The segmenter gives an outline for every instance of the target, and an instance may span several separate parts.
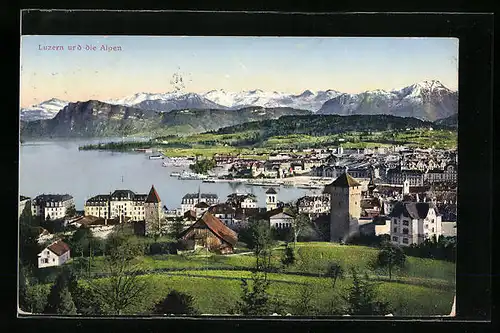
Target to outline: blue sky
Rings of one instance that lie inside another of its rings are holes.
[[[391,89],[403,87],[422,80],[438,80],[451,89],[458,89],[458,39],[447,38],[332,38],[298,37],[166,37],[134,36],[23,36],[21,46],[21,106],[25,107],[54,97],[69,101],[116,98],[140,92],[166,92],[174,90],[171,80],[174,74],[182,75],[185,92],[203,92],[215,89],[234,91],[258,89],[296,93],[309,89],[313,91],[332,89],[349,93],[355,93],[373,89]],[[99,50],[102,45],[119,46],[121,51],[108,52]],[[65,50],[40,50],[46,46],[62,46]],[[68,51],[68,45],[80,45],[82,50]],[[85,45],[97,46],[97,51],[85,51]]]

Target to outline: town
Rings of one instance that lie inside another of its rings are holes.
[[[163,237],[174,237],[174,245],[157,252],[183,256],[187,253],[210,253],[221,256],[251,251],[248,231],[252,223],[263,221],[272,232],[272,237],[287,249],[287,243],[300,241],[303,247],[320,242],[347,245],[374,246],[385,242],[402,249],[409,255],[425,256],[425,245],[456,238],[457,200],[457,150],[422,149],[397,146],[388,148],[358,149],[312,149],[271,154],[266,161],[249,159],[239,156],[214,154],[213,161],[215,166],[208,171],[212,181],[242,181],[249,185],[266,186],[265,207],[258,207],[258,198],[248,193],[229,193],[225,199],[209,192],[185,193],[179,200],[179,207],[165,207],[153,184],[143,184],[150,192],[138,193],[125,189],[117,189],[111,193],[95,193],[85,202],[83,211],[77,211],[71,194],[40,194],[33,199],[20,195],[19,218],[27,211],[35,218],[40,218],[37,240],[40,247],[36,260],[38,269],[63,266],[82,255],[84,249],[75,249],[70,246],[73,235],[82,228],[89,230],[93,236],[104,240],[122,230],[126,224],[135,236],[149,238],[156,242]],[[309,189],[312,193],[288,202],[280,201],[280,186],[295,186]],[[306,220],[301,225],[297,220]]]

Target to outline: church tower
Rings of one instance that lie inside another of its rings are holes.
[[[277,193],[275,189],[273,188],[271,188],[266,191],[266,210],[269,211],[277,208]]]
[[[144,204],[145,210],[145,234],[148,235],[159,233],[161,230],[162,207],[161,200],[153,185],[152,185],[151,189],[146,199]]]
[[[330,222],[330,242],[344,242],[359,232],[359,221],[361,213],[361,184],[348,174],[344,173],[330,184],[325,187],[325,193],[330,193],[331,197]]]

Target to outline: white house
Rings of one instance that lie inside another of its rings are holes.
[[[294,218],[294,216],[290,213],[284,210],[283,207],[281,207],[266,212],[266,216],[269,220],[271,228],[275,228],[279,229],[286,228],[291,228]]]
[[[389,215],[391,219],[391,241],[396,244],[403,246],[407,246],[413,244],[419,244],[435,235],[438,238],[442,233],[442,225],[441,216],[438,211],[436,205],[430,202],[397,202]]]
[[[38,255],[38,267],[41,268],[64,265],[63,264],[70,259],[70,249],[68,245],[59,239],[58,241],[52,243],[41,251]]]
[[[32,216],[43,216],[46,220],[46,218],[55,219],[61,219],[65,217],[67,209],[74,206],[74,201],[73,197],[67,194],[62,195],[58,194],[43,194],[36,197],[32,202]]]
[[[241,202],[241,208],[257,208],[257,201],[254,197],[250,196],[246,196]]]
[[[201,202],[204,202],[211,206],[219,203],[219,199],[216,194],[206,193],[202,193],[191,193],[187,194],[182,198],[181,207],[181,213],[183,214],[190,210],[194,210],[196,205]]]

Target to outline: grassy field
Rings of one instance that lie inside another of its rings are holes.
[[[207,271],[199,270],[191,270],[180,272],[172,272],[160,274],[150,274],[139,277],[149,282],[150,288],[141,302],[134,307],[129,309],[130,313],[147,314],[157,302],[161,300],[173,289],[193,295],[198,309],[204,314],[229,314],[241,296],[241,278],[250,278],[251,274],[249,271],[238,271],[216,270]],[[346,294],[353,281],[348,277],[337,282],[334,290],[331,286],[331,280],[323,277],[313,277],[274,273],[270,273],[268,278],[271,282],[270,291],[271,296],[279,298],[286,311],[299,316],[296,308],[300,300],[300,293],[305,288],[312,288],[312,303],[316,309],[322,309],[320,314],[328,315],[331,303],[338,309],[345,307],[345,302],[342,296]],[[435,315],[443,315],[449,313],[453,301],[454,291],[430,287],[393,282],[381,282],[374,280],[379,300],[390,302],[394,315],[408,316]]]
[[[332,303],[337,309],[346,306],[342,297],[352,283],[349,267],[355,267],[361,275],[367,274],[369,279],[375,284],[379,299],[390,302],[394,315],[443,315],[449,313],[455,291],[455,265],[449,262],[411,257],[407,257],[407,263],[404,269],[395,271],[390,281],[386,271],[372,269],[370,264],[376,257],[378,249],[360,246],[339,245],[321,242],[297,243],[297,263],[277,273],[269,273],[271,284],[270,293],[281,299],[286,310],[293,314],[302,290],[307,287],[313,290],[313,305],[327,314]],[[129,309],[133,313],[147,313],[155,303],[166,296],[171,289],[187,292],[195,297],[197,305],[202,313],[215,314],[228,314],[241,295],[241,279],[250,277],[256,259],[251,253],[239,255],[159,255],[142,257],[138,259],[139,268],[144,271],[141,278],[150,282],[151,289],[140,303],[135,308]],[[331,280],[323,275],[328,265],[334,261],[339,262],[346,272],[345,279],[337,281],[334,291],[331,286]],[[273,252],[272,262],[274,267],[279,267],[284,246],[279,246]],[[92,271],[96,272],[103,271],[103,258],[97,257]]]

